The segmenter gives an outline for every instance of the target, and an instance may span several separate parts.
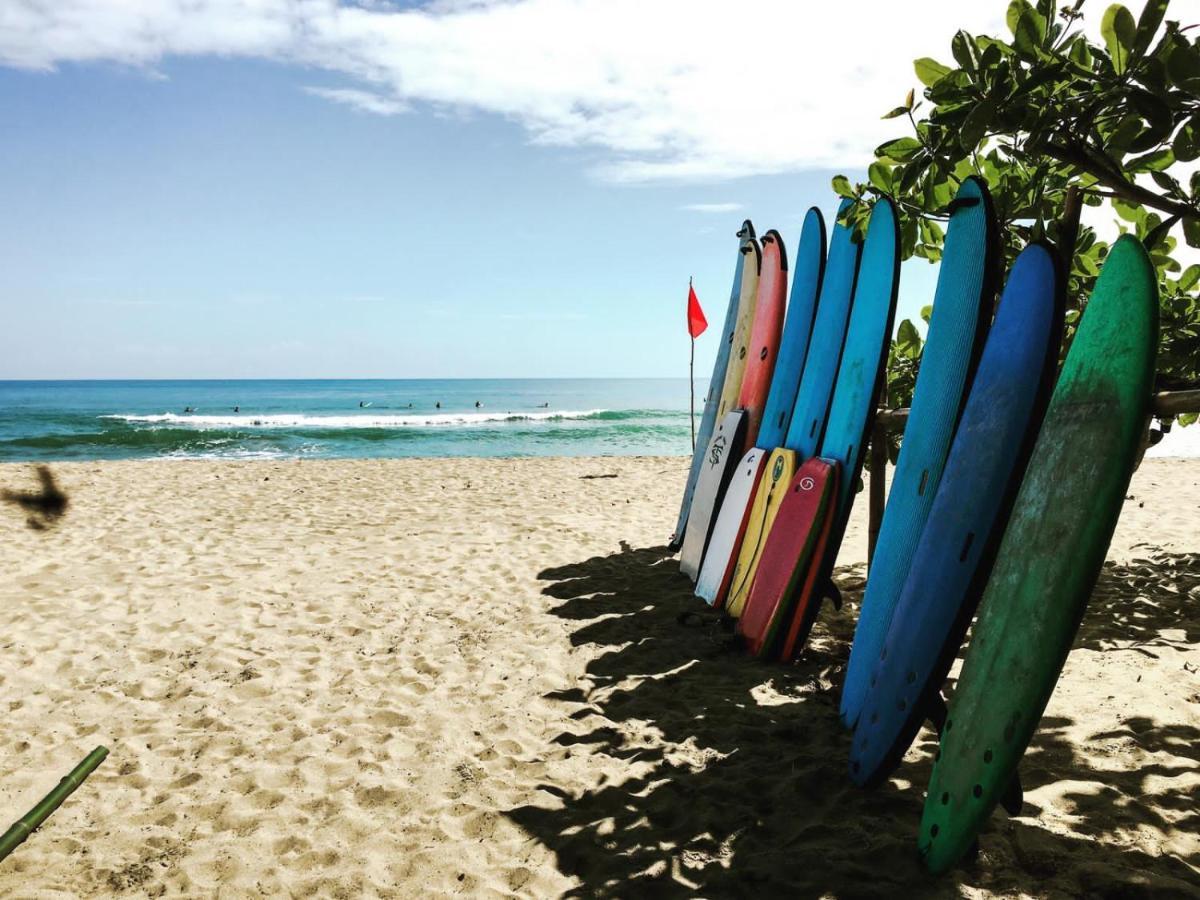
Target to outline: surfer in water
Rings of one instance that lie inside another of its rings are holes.
[[[184,410],[184,414],[189,414],[194,412],[194,408],[190,406],[186,406]]]
[[[480,408],[482,407],[482,402],[477,400],[475,403],[475,408],[479,409]]]
[[[441,404],[438,400],[435,404],[435,408],[439,409],[441,408]]]
[[[236,406],[232,409],[235,413],[239,413],[240,411],[240,406]]]

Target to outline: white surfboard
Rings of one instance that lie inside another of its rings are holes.
[[[747,417],[745,410],[737,409],[726,414],[719,423],[708,446],[696,488],[680,555],[680,570],[694,581],[699,573],[713,523],[734,466],[739,460]]]
[[[731,477],[711,534],[697,581],[695,594],[713,606],[723,597],[725,577],[730,567],[730,561],[741,536],[745,519],[761,476],[762,468],[770,452],[755,447],[745,454]]]

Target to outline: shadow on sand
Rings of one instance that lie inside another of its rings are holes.
[[[678,613],[701,608],[665,547],[629,548],[621,552],[542,572],[545,594],[561,601],[553,613],[578,623],[572,643],[607,649],[589,664],[585,681],[551,695],[574,708],[575,730],[558,735],[557,744],[584,746],[592,756],[621,760],[630,777],[576,793],[562,785],[542,785],[558,802],[515,808],[508,815],[556,854],[560,871],[580,880],[577,896],[958,896],[964,889],[1120,897],[1171,896],[1200,891],[1199,859],[1150,855],[1114,838],[1101,848],[1087,837],[1131,828],[1194,829],[1200,826],[1195,778],[1144,803],[1149,779],[1170,779],[1198,766],[1200,730],[1142,718],[1126,720],[1120,738],[1135,741],[1147,757],[1161,750],[1190,761],[1184,768],[1151,764],[1137,771],[1096,773],[1062,736],[1068,720],[1045,720],[1032,748],[1026,789],[1065,779],[1089,789],[1072,798],[1079,820],[1074,837],[1040,828],[1033,803],[1019,819],[995,816],[978,858],[942,880],[925,876],[915,856],[915,835],[930,771],[933,735],[922,731],[919,754],[884,788],[870,793],[853,787],[845,773],[849,737],[837,722],[838,689],[866,572],[845,567],[835,574],[848,602],[839,614],[826,608],[805,657],[793,667],[757,663],[726,647],[727,633],[677,624]],[[1200,582],[1200,561],[1194,555],[1106,571],[1080,641],[1092,647],[1137,642],[1150,654],[1164,627],[1196,637],[1200,613],[1187,596]],[[1133,581],[1148,606],[1105,600],[1127,595]],[[1183,821],[1167,822],[1163,809],[1176,811]]]

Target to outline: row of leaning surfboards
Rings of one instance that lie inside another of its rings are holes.
[[[841,720],[853,733],[848,774],[863,787],[878,786],[895,770],[926,720],[938,730],[939,742],[917,843],[927,868],[941,873],[976,846],[976,836],[998,804],[1015,813],[1022,798],[1017,768],[1058,679],[1104,559],[1146,427],[1157,343],[1158,287],[1146,250],[1130,235],[1114,243],[1058,372],[1064,325],[1064,278],[1055,248],[1032,242],[1016,257],[995,303],[1002,276],[992,202],[982,180],[968,178],[952,201],[925,348],[861,606],[841,697]],[[778,231],[757,237],[749,220],[738,233],[738,256],[724,329],[672,544],[697,595],[729,617],[749,654],[788,661],[800,653],[825,600],[841,603],[831,575],[855,496],[884,376],[898,288],[900,240],[894,206],[884,197],[875,203],[861,241],[839,222],[828,228],[816,208],[806,214],[794,260],[788,299],[788,256]],[[941,690],[973,620],[974,628],[959,679],[947,705]]]

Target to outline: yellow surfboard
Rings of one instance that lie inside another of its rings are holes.
[[[757,241],[751,238],[743,246],[742,270],[737,324],[734,332],[727,371],[715,420],[719,423],[727,413],[737,408],[747,360],[748,347],[757,304],[757,292],[761,263],[761,251]]]
[[[733,572],[725,606],[728,614],[736,618],[740,616],[749,594],[767,536],[774,522],[784,496],[795,474],[800,461],[796,452],[785,448],[777,448],[772,453],[763,470],[742,541],[738,559]]]

